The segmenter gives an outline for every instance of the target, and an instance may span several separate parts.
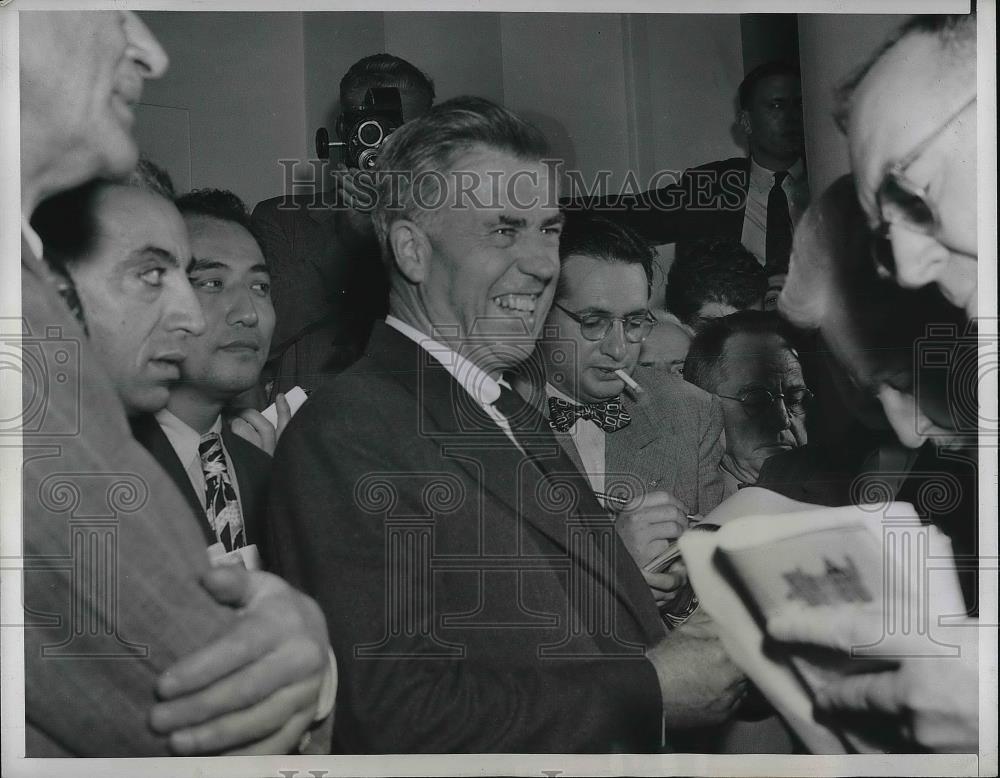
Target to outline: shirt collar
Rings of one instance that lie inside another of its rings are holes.
[[[510,388],[505,380],[497,381],[476,365],[450,348],[405,322],[392,315],[387,315],[385,323],[413,341],[422,348],[440,364],[479,404],[484,406],[491,405],[499,398],[501,387]]]
[[[774,171],[769,170],[760,165],[751,157],[750,178],[757,186],[769,189],[773,185],[774,177]],[[803,160],[800,157],[787,171],[788,177],[793,183],[801,180],[805,172]]]
[[[195,458],[199,456],[198,449],[203,436],[171,412],[165,408],[155,414],[156,419],[180,459],[185,466]],[[220,414],[207,434],[212,433],[221,435],[222,427],[222,419]]]
[[[42,259],[43,253],[43,244],[41,238],[31,226],[29,221],[22,213],[21,224],[22,235],[33,253],[36,259]]]

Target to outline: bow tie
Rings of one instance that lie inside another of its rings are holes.
[[[559,432],[568,432],[579,418],[591,421],[607,433],[612,433],[629,425],[632,417],[624,408],[620,396],[612,399],[592,404],[577,405],[557,397],[548,397],[550,427]]]

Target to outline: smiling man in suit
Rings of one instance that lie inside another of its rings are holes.
[[[270,275],[258,242],[250,230],[249,216],[241,200],[231,192],[207,189],[189,193],[176,201],[189,235],[192,254],[188,275],[206,322],[205,332],[189,339],[179,381],[171,387],[167,407],[132,419],[133,433],[170,474],[196,513],[208,520],[200,523],[208,546],[220,554],[242,554],[243,561],[253,568],[257,559],[254,548],[261,536],[260,515],[268,486],[271,460],[267,453],[233,432],[222,413],[231,401],[259,381],[276,320],[270,297]]]
[[[660,746],[662,727],[696,726],[724,720],[741,697],[742,680],[713,636],[694,630],[667,635],[648,588],[588,485],[541,419],[511,388],[507,375],[532,354],[555,290],[561,224],[545,140],[536,129],[490,101],[469,97],[447,101],[395,132],[384,149],[375,227],[391,275],[390,316],[376,327],[364,357],[315,394],[290,424],[276,454],[270,517],[278,570],[316,597],[327,616],[342,669],[333,747],[346,752],[558,752],[650,751]],[[701,672],[706,657],[717,662],[707,680]]]
[[[561,270],[556,293],[534,361],[518,374],[517,388],[524,398],[542,409],[563,448],[598,493],[627,494],[634,498],[618,514],[615,525],[640,568],[663,550],[687,525],[686,515],[709,513],[726,495],[720,461],[724,453],[722,412],[718,401],[667,370],[637,369],[642,343],[657,323],[648,309],[654,251],[633,231],[602,218],[575,214],[568,219],[560,243]],[[625,373],[640,385],[641,391],[630,390],[618,373]],[[646,576],[651,585],[665,585],[658,576]]]

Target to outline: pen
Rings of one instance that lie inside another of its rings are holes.
[[[619,509],[629,502],[629,500],[624,498],[613,495],[604,492],[596,491],[594,493],[597,498],[612,505],[616,505]],[[685,514],[685,517],[690,521],[701,521],[700,517],[695,514]]]

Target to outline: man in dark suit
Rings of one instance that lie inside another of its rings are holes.
[[[519,372],[515,388],[547,417],[557,439],[598,494],[625,495],[629,504],[609,504],[617,513],[615,525],[640,568],[660,553],[687,527],[687,515],[709,513],[727,495],[719,465],[724,451],[722,412],[717,399],[666,371],[636,370],[642,343],[656,323],[648,310],[654,250],[632,231],[602,218],[573,215],[567,220],[560,242],[561,267],[557,292],[533,361]],[[672,583],[647,574],[647,581],[664,589]],[[641,389],[630,389],[616,371],[626,373]]]
[[[531,354],[555,289],[562,216],[556,204],[544,137],[508,111],[479,98],[456,98],[396,131],[384,150],[379,169],[412,171],[408,185],[398,188],[399,177],[383,177],[374,222],[391,269],[390,316],[373,331],[367,355],[313,397],[289,425],[276,453],[274,489],[269,523],[278,570],[317,597],[329,620],[332,640],[343,663],[334,747],[346,752],[555,752],[652,750],[660,744],[661,713],[668,728],[723,720],[740,696],[742,680],[711,636],[695,629],[666,636],[653,599],[605,512],[536,412],[513,391],[504,376]],[[707,681],[699,671],[706,657],[720,664]]]
[[[240,553],[245,564],[256,564],[256,544],[260,543],[263,503],[268,487],[271,461],[268,453],[233,432],[223,414],[229,402],[258,382],[275,325],[275,314],[270,298],[270,275],[259,245],[250,230],[249,216],[242,202],[231,192],[207,189],[189,193],[176,201],[187,227],[193,259],[187,273],[207,324],[204,333],[189,339],[186,357],[181,365],[181,380],[172,386],[166,408],[131,420],[134,433],[171,475],[197,514],[208,519],[200,523],[208,545],[221,554]],[[255,424],[248,432],[254,436],[260,428],[270,443],[276,435],[269,422],[253,409],[241,412]],[[227,510],[228,523],[220,517]]]
[[[793,228],[809,200],[809,188],[803,157],[803,138],[799,73],[796,67],[780,62],[768,62],[752,70],[740,84],[738,122],[748,145],[749,155],[711,162],[687,170],[680,179],[634,197],[610,196],[586,204],[633,228],[654,245],[708,238],[727,238],[742,242],[764,267],[769,277],[782,276],[787,271]]]
[[[286,195],[262,201],[254,208],[252,218],[273,275],[273,300],[278,317],[266,377],[272,383],[271,398],[298,385],[310,391],[360,357],[374,321],[385,316],[388,297],[388,282],[369,219],[370,203],[361,208],[367,191],[368,174],[339,165],[333,191],[318,190],[314,195]],[[434,99],[434,86],[429,78],[406,60],[384,53],[363,58],[352,66],[340,81],[340,129],[348,117],[362,108],[369,88],[398,88],[404,122],[427,112]]]
[[[134,13],[60,13],[22,15],[22,122],[27,139],[23,160],[25,207],[38,231],[25,227],[23,308],[30,335],[62,344],[51,356],[52,381],[41,388],[28,382],[26,397],[42,388],[41,423],[26,429],[24,475],[25,611],[47,616],[25,628],[27,752],[33,756],[240,753],[282,753],[294,748],[315,717],[323,678],[332,679],[323,619],[314,603],[271,574],[224,568],[210,571],[196,518],[166,474],[130,434],[125,413],[162,408],[191,336],[203,333],[206,323],[184,272],[191,255],[186,230],[178,210],[160,194],[87,177],[126,173],[136,160],[127,102],[136,99],[143,75],[162,73],[166,57]]]

